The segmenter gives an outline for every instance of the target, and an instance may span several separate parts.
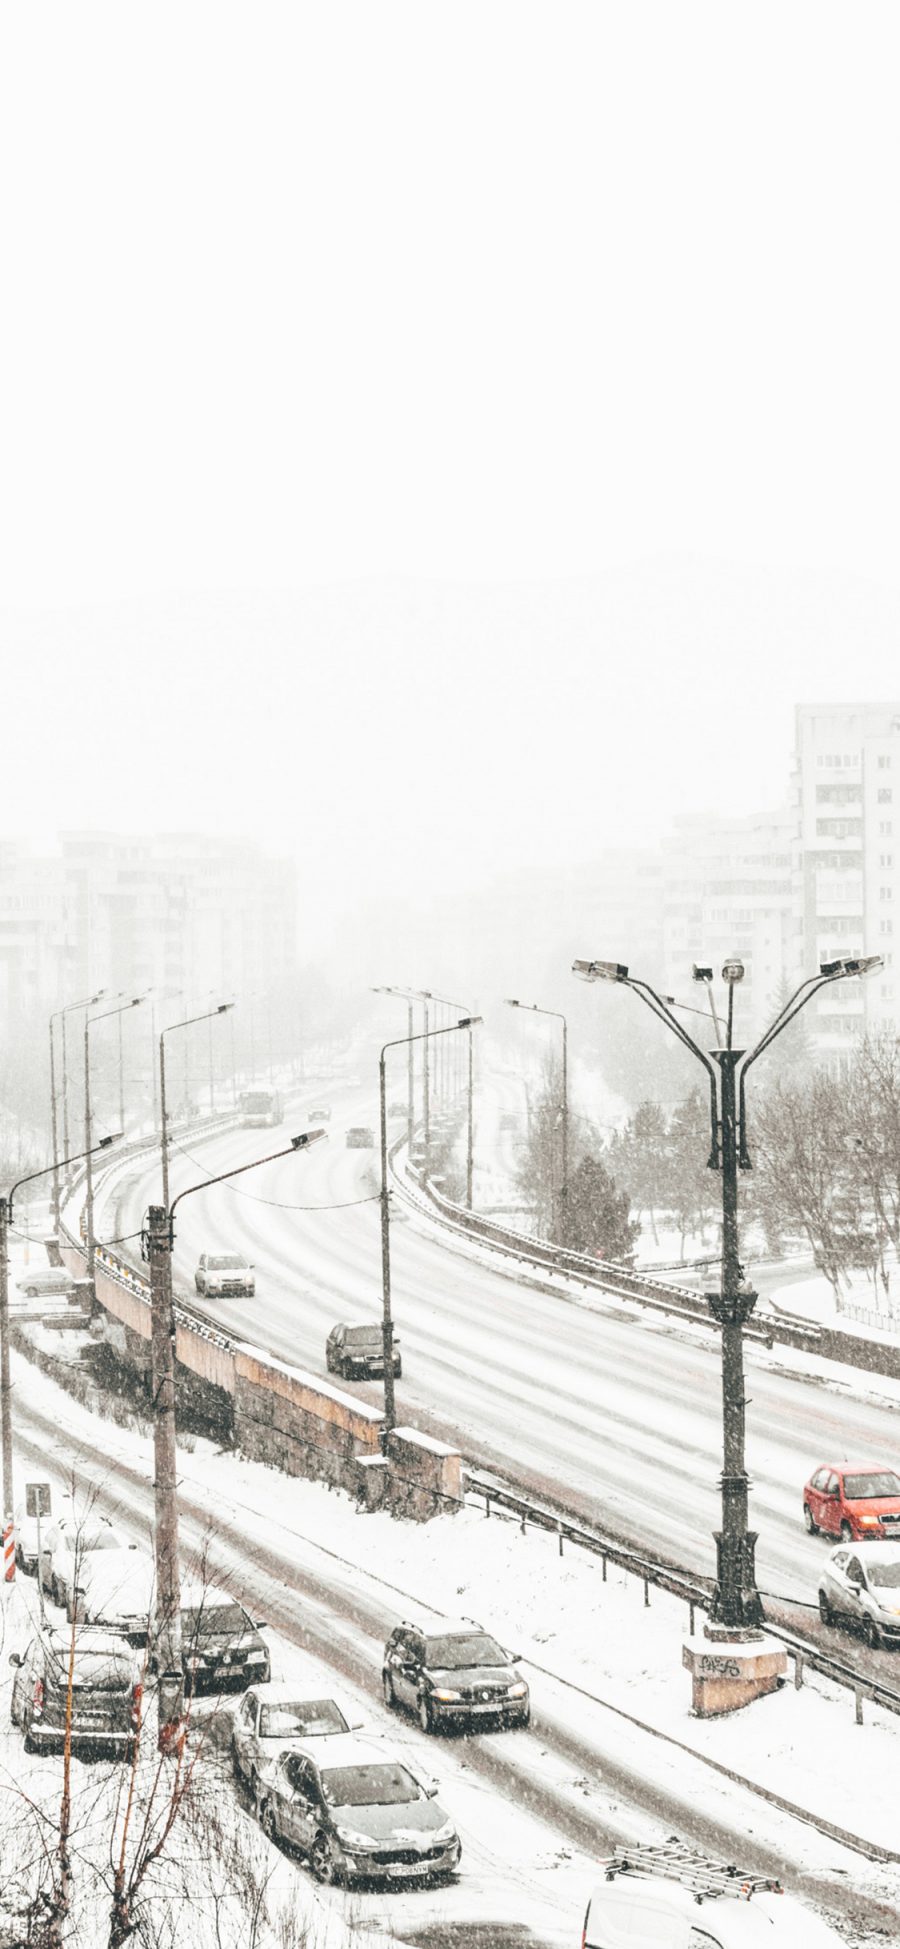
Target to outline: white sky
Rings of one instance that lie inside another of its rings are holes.
[[[653,834],[678,810],[773,803],[784,788],[795,700],[900,692],[898,231],[897,7],[808,4],[479,4],[99,5],[6,9],[1,44],[0,579],[8,704],[2,831],[93,824],[254,830],[304,852],[315,830],[324,891],[337,906],[435,860],[457,877]]]

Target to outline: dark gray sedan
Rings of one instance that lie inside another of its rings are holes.
[[[886,1542],[846,1543],[830,1552],[819,1581],[819,1612],[823,1623],[830,1624],[840,1621],[859,1630],[870,1647],[900,1642],[900,1545]]]
[[[420,1880],[454,1873],[462,1851],[455,1826],[432,1795],[402,1762],[349,1733],[315,1741],[315,1748],[282,1752],[266,1779],[260,1780],[257,1807],[262,1826],[272,1840],[282,1840],[307,1858],[315,1875],[324,1882]]]

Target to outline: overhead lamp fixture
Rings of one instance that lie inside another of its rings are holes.
[[[576,959],[572,965],[572,972],[583,979],[589,980],[600,979],[616,982],[626,981],[629,973],[628,966],[610,961]]]
[[[712,982],[713,978],[713,971],[712,967],[701,966],[697,964],[693,964],[692,969],[692,979],[697,982]]]
[[[731,985],[741,982],[745,975],[745,968],[743,962],[737,958],[731,958],[724,963],[722,969],[722,977],[725,982]]]

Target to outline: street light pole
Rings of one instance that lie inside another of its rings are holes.
[[[234,1003],[218,1004],[214,1009],[169,1025],[161,1031],[159,1038],[160,1135],[163,1199],[164,1210],[169,1211],[169,1164],[168,1119],[166,1089],[165,1036],[204,1021],[209,1022],[233,1009]]]
[[[179,1193],[171,1206],[149,1206],[147,1226],[141,1242],[150,1265],[152,1390],[154,1425],[154,1534],[156,1577],[156,1624],[159,1714],[158,1748],[163,1754],[177,1749],[183,1713],[184,1679],[181,1635],[177,1484],[175,1351],[176,1326],[172,1289],[172,1255],[175,1209],[182,1199],[301,1149],[325,1137],[326,1132],[319,1130],[294,1137],[289,1145],[272,1154],[218,1174]],[[230,1003],[213,1012],[221,1014]]]
[[[564,1014],[535,1004],[529,1004],[511,997],[506,1004],[511,1007],[541,1014],[557,1020],[562,1024],[561,1088],[561,1162],[559,1198],[557,1202],[556,1233],[559,1240],[565,1244],[568,1226],[569,1182],[569,1111],[568,1088],[567,1020]]]
[[[468,1028],[467,1092],[467,1144],[466,1167],[466,1190],[467,1208],[471,1210],[473,1193],[474,1131],[473,1064],[473,1050],[472,1027]],[[434,995],[429,992],[427,998],[440,1003],[449,1009],[459,1009],[470,1022],[478,1018],[471,1016],[469,1005],[449,998]]]
[[[63,1136],[63,1156],[64,1176],[67,1177],[70,1158],[70,1138],[69,1134],[66,1017],[72,1010],[91,1007],[104,997],[106,990],[102,988],[89,997],[72,1002],[55,1011],[55,1016],[51,1016],[51,1034],[53,1021],[57,1015],[61,1021]]]
[[[743,964],[735,958],[725,962],[722,973],[729,989],[725,1046],[706,1054],[671,1013],[671,1005],[647,983],[629,975],[627,965],[605,961],[575,961],[572,971],[588,980],[601,979],[624,984],[633,990],[705,1068],[710,1086],[711,1138],[710,1167],[722,1173],[722,1276],[720,1293],[707,1295],[710,1312],[722,1329],[723,1470],[721,1475],[722,1529],[716,1534],[717,1576],[709,1613],[711,1621],[732,1629],[756,1626],[764,1617],[755,1574],[756,1533],[748,1528],[749,1479],[745,1467],[745,1398],[743,1330],[759,1297],[745,1279],[739,1253],[738,1208],[738,1169],[751,1169],[745,1109],[745,1079],[749,1068],[817,991],[838,980],[874,971],[883,964],[879,956],[823,963],[818,974],[802,982],[749,1053],[732,1047],[734,987],[743,979]],[[708,971],[700,970],[696,978],[706,980]]]
[[[91,1296],[94,1297],[93,1286],[95,1271],[95,1249],[92,1156],[92,1119],[90,1081],[89,1031],[94,1025],[142,1004],[144,997],[138,996],[98,1016],[91,1017],[85,1012],[84,1035],[84,1150],[83,1154],[86,1161],[85,1205],[88,1279],[91,1283]]]
[[[16,1182],[6,1196],[0,1196],[0,1451],[2,1455],[2,1480],[3,1514],[7,1521],[12,1520],[14,1504],[9,1326],[9,1231],[12,1221],[15,1195],[23,1186],[51,1173],[57,1181],[60,1161],[55,1152],[52,1163]],[[101,1140],[95,1150],[105,1150],[116,1141],[116,1136],[110,1135]],[[82,1161],[82,1153],[71,1161]]]
[[[60,1206],[60,1188],[58,1144],[54,1035],[53,1029],[54,1015],[51,1014],[49,1022],[51,1118],[51,1145],[53,1160],[53,1175],[52,1206],[54,1231],[58,1230]]]
[[[395,1405],[393,1359],[393,1330],[391,1294],[390,1234],[388,1170],[386,1063],[387,1054],[390,1049],[407,1046],[410,1040],[426,1042],[423,1054],[427,1063],[427,1040],[454,1033],[460,1029],[470,1029],[480,1021],[481,1017],[464,1017],[457,1023],[423,1032],[412,1037],[394,1039],[382,1046],[379,1062],[379,1085],[381,1173],[380,1207],[381,1215],[382,1293],[382,1332],[384,1407],[384,1424],[382,1436],[384,1443],[395,1425]]]

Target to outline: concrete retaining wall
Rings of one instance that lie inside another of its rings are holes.
[[[325,1481],[356,1496],[365,1508],[386,1507],[396,1514],[422,1521],[459,1503],[462,1496],[462,1463],[458,1453],[410,1428],[394,1431],[387,1460],[381,1456],[382,1413],[320,1379],[201,1324],[181,1318],[176,1323],[176,1372],[180,1418],[209,1431],[225,1445],[286,1474]],[[101,1248],[95,1252],[95,1323],[119,1360],[137,1375],[148,1402],[151,1395],[149,1282]],[[73,1276],[84,1278],[87,1252],[65,1233],[60,1238],[61,1257]]]

